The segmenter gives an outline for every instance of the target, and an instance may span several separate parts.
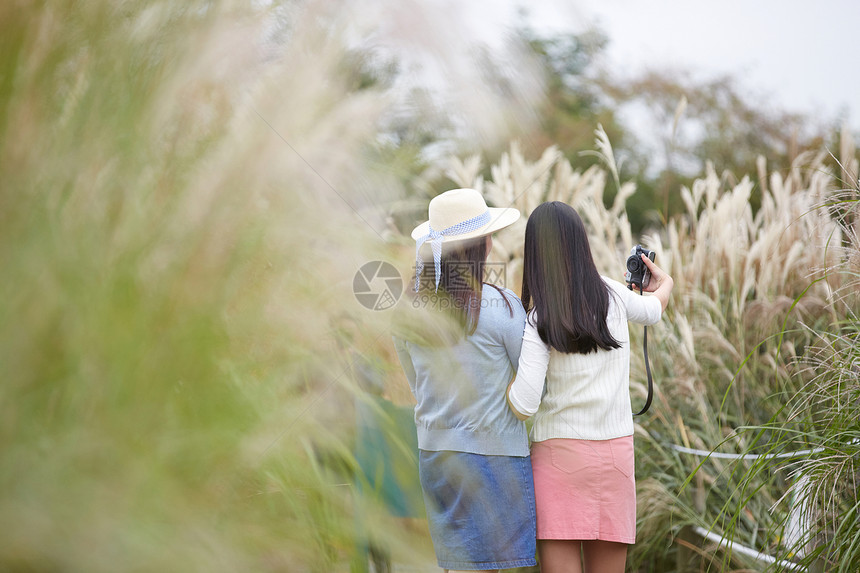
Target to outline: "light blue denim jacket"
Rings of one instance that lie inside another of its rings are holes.
[[[394,336],[394,344],[417,404],[414,409],[419,449],[434,451],[457,451],[488,455],[502,455],[524,457],[529,455],[528,440],[524,422],[518,421],[506,404],[506,390],[518,364],[525,322],[525,312],[518,297],[511,290],[503,289],[513,309],[513,316],[498,290],[485,284],[482,293],[482,306],[476,331],[452,346],[434,347],[422,346]]]

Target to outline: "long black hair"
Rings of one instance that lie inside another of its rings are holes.
[[[446,244],[443,245],[440,280],[437,292],[435,285],[435,269],[432,258],[424,264],[423,270],[419,278],[419,290],[413,301],[426,308],[436,307],[446,313],[461,327],[464,334],[470,335],[474,333],[477,327],[482,306],[482,291],[484,283],[484,275],[486,260],[489,253],[487,236],[475,239]],[[494,285],[490,285],[497,289],[502,295],[513,318],[513,309],[510,302],[501,290]]]
[[[596,269],[583,222],[575,210],[567,204],[556,201],[541,204],[532,213],[527,222],[525,237],[522,291],[522,301],[527,312],[533,308],[536,312],[536,326],[541,339],[547,344],[561,352],[587,354],[598,349],[607,350],[620,348],[620,344],[610,333],[606,320],[611,293]]]

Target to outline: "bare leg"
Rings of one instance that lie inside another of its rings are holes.
[[[469,571],[451,570],[444,569],[443,571],[446,573],[474,573],[473,571]],[[484,573],[498,573],[498,570],[485,570]]]
[[[619,543],[599,540],[589,540],[582,543],[585,568],[585,571],[589,573],[624,573],[625,569],[628,545],[623,543]]]
[[[546,540],[542,539],[537,542],[540,561],[540,567],[541,573],[582,573],[581,556],[581,550],[582,542],[575,540]]]

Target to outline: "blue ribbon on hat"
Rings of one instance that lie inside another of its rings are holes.
[[[439,231],[435,231],[431,226],[428,233],[417,239],[416,254],[416,272],[415,291],[418,292],[419,288],[419,278],[424,266],[423,260],[420,256],[420,247],[429,240],[433,254],[435,269],[435,286],[437,292],[440,280],[441,270],[441,256],[443,237],[448,236],[454,236],[469,233],[487,225],[491,219],[491,215],[489,209],[482,214],[471,219],[461,222]]]

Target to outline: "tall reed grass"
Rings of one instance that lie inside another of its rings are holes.
[[[618,182],[611,146],[602,130],[597,131],[596,148],[606,167],[577,172],[552,147],[533,162],[523,157],[515,143],[490,170],[491,179],[484,181],[480,156],[452,160],[446,174],[458,185],[479,187],[497,205],[513,204],[528,214],[541,201],[560,200],[575,206],[588,226],[595,260],[602,273],[621,279],[627,252],[637,241],[656,251],[658,263],[675,278],[675,295],[665,318],[648,339],[657,392],[652,410],[637,423],[637,464],[639,507],[638,540],[629,557],[634,568],[641,571],[696,570],[705,562],[713,571],[766,565],[736,552],[731,555],[692,533],[697,526],[782,560],[797,557],[800,544],[810,547],[806,561],[818,557],[837,570],[855,570],[858,565],[857,478],[858,386],[856,354],[857,310],[860,306],[857,165],[854,149],[843,141],[841,171],[828,164],[826,152],[799,157],[788,174],[770,173],[761,161],[759,188],[748,176],[731,186],[709,166],[706,174],[681,192],[687,213],[639,237],[632,236],[624,205],[636,187]],[[494,256],[509,263],[509,279],[517,285],[522,253],[523,224],[499,235]],[[677,447],[742,455],[785,453],[825,447],[826,451],[793,459],[733,460],[684,453]],[[792,506],[812,511],[800,540],[786,534]],[[644,366],[641,352],[633,352],[632,393],[644,401]],[[602,198],[608,184],[619,188],[613,205],[607,209]],[[754,212],[750,200],[753,192],[761,194],[761,208]],[[641,332],[634,331],[633,348],[641,348]],[[853,186],[846,191],[839,178],[847,176]]]

